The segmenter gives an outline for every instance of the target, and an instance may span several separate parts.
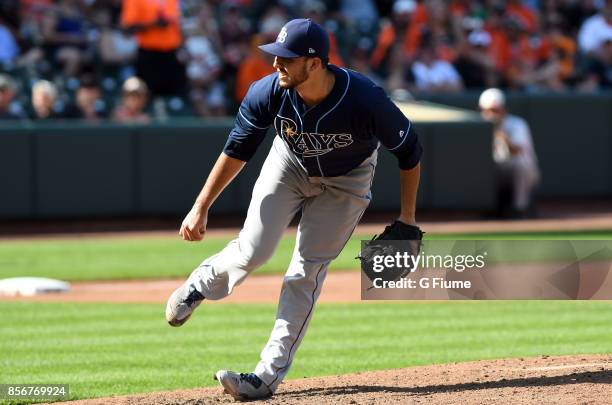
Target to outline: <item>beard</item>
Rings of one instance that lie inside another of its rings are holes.
[[[306,68],[305,63],[300,70],[291,76],[285,75],[281,77],[281,73],[279,73],[279,86],[284,89],[292,89],[296,87],[305,82],[309,78],[309,74]]]

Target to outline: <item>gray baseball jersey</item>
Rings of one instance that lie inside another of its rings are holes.
[[[289,370],[293,357],[306,331],[330,263],[343,249],[371,199],[370,190],[375,170],[379,141],[397,156],[400,168],[410,169],[418,164],[422,151],[411,122],[403,115],[382,90],[361,74],[329,65],[336,79],[332,91],[324,101],[308,109],[294,89],[281,89],[277,74],[270,75],[253,84],[241,105],[224,151],[227,155],[246,161],[252,156],[271,125],[275,126],[276,136],[254,188],[246,219],[238,238],[229,243],[221,252],[205,260],[195,271],[198,279],[197,288],[207,299],[216,300],[225,297],[253,271],[271,257],[284,231],[297,212],[301,211],[294,252],[283,282],[275,324],[268,342],[261,353],[261,359],[254,372],[274,392]]]

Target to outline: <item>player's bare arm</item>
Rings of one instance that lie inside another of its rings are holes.
[[[415,217],[417,192],[420,178],[420,163],[410,170],[400,170],[400,187],[401,211],[398,220],[406,224],[412,225],[416,225]]]
[[[196,199],[192,208],[183,221],[179,233],[183,240],[190,241],[199,241],[203,239],[206,229],[208,210],[220,194],[235,177],[244,166],[246,162],[230,157],[222,152],[209,175],[207,180],[201,191]]]

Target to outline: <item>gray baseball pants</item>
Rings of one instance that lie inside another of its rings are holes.
[[[244,225],[237,239],[233,240],[219,253],[205,260],[195,271],[199,280],[197,288],[207,299],[218,300],[227,296],[254,270],[266,262],[273,254],[283,233],[296,213],[301,209],[301,218],[298,228],[294,252],[282,284],[275,324],[268,342],[261,353],[261,359],[254,371],[270,389],[274,392],[289,370],[294,355],[306,331],[331,261],[337,257],[350,237],[370,201],[370,189],[375,170],[377,150],[359,166],[345,175],[336,177],[309,177],[301,164],[277,136],[254,187],[252,197]]]

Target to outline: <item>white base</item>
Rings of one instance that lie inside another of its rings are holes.
[[[37,277],[17,277],[0,280],[0,295],[11,296],[32,296],[40,294],[50,293],[65,292],[69,291],[70,287],[69,283],[62,281],[53,279]]]

